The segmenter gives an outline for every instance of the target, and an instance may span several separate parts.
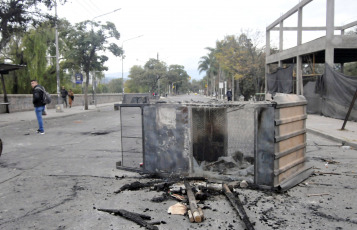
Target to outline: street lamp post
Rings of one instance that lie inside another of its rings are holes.
[[[55,16],[56,20],[55,27],[55,37],[56,55],[56,72],[57,90],[57,105],[61,104],[60,103],[60,85],[59,68],[59,56],[58,39],[58,30],[57,5],[57,1],[55,1]],[[56,109],[56,112],[60,112],[62,110],[60,109]],[[58,108],[58,106],[55,107]]]
[[[123,69],[123,65],[124,53],[122,56],[122,80],[123,88],[122,93],[124,97],[124,91],[125,93],[124,87],[125,89],[124,84],[124,80]],[[144,35],[140,35],[135,37],[134,37],[123,41],[122,43],[122,47],[121,47],[123,51],[123,46],[124,42],[138,38],[143,36]]]
[[[117,8],[119,9],[116,9],[113,11],[100,15],[93,18],[92,17],[92,21],[96,18],[97,18],[110,14],[115,12],[119,10],[121,10],[121,8]]]

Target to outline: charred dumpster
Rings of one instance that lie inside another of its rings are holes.
[[[143,170],[150,173],[173,174],[188,176],[200,176],[222,180],[246,180],[261,188],[285,190],[295,185],[308,177],[312,172],[311,168],[306,165],[306,130],[305,126],[306,114],[306,101],[303,96],[282,94],[275,97],[273,101],[261,102],[238,102],[226,104],[212,103],[189,103],[119,104],[122,130],[122,147],[121,160],[118,168]]]

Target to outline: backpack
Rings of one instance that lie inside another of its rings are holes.
[[[39,89],[43,92],[42,97],[42,102],[45,104],[50,104],[51,102],[51,96],[43,87],[39,87]]]

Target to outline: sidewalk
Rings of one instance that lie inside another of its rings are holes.
[[[316,115],[309,114],[306,123],[307,132],[321,136],[340,143],[344,145],[350,146],[357,149],[357,123],[352,121],[347,121],[346,125],[344,130],[341,130],[344,120],[337,119]]]
[[[75,106],[71,108],[65,108],[64,107],[63,112],[56,112],[56,109],[47,109],[47,115],[43,116],[44,120],[57,118],[58,117],[64,117],[69,116],[80,113],[95,111],[100,109],[101,107],[112,106],[114,107],[114,104],[120,103],[122,102],[113,102],[112,103],[98,104],[97,104],[96,108],[93,104],[88,106],[88,110],[84,110],[84,106]],[[15,112],[11,113],[1,113],[0,116],[0,127],[1,127],[14,123],[21,121],[31,121],[36,120],[36,116],[34,110],[30,110],[32,111]]]

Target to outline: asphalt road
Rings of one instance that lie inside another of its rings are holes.
[[[187,216],[171,215],[167,214],[167,209],[178,201],[171,198],[156,204],[150,199],[162,195],[162,191],[158,192],[147,188],[136,191],[127,191],[115,193],[121,186],[135,181],[146,182],[155,180],[135,173],[116,169],[115,164],[121,157],[119,112],[110,107],[105,107],[98,111],[88,112],[67,117],[45,120],[46,135],[36,135],[37,123],[23,121],[0,128],[0,135],[4,143],[3,153],[0,159],[0,229],[144,229],[136,224],[121,217],[98,211],[98,208],[122,209],[151,216],[153,221],[165,221],[157,227],[162,229],[244,229],[244,226],[223,195],[212,193],[203,205],[206,220],[199,224],[189,222]],[[308,134],[307,143],[307,157],[316,170],[324,173],[313,175],[304,182],[283,194],[249,189],[238,189],[240,197],[251,221],[255,223],[255,229],[357,229],[357,204],[356,200],[357,176],[357,154],[355,150],[342,148],[339,144]],[[178,101],[190,100],[189,95],[173,98]]]

